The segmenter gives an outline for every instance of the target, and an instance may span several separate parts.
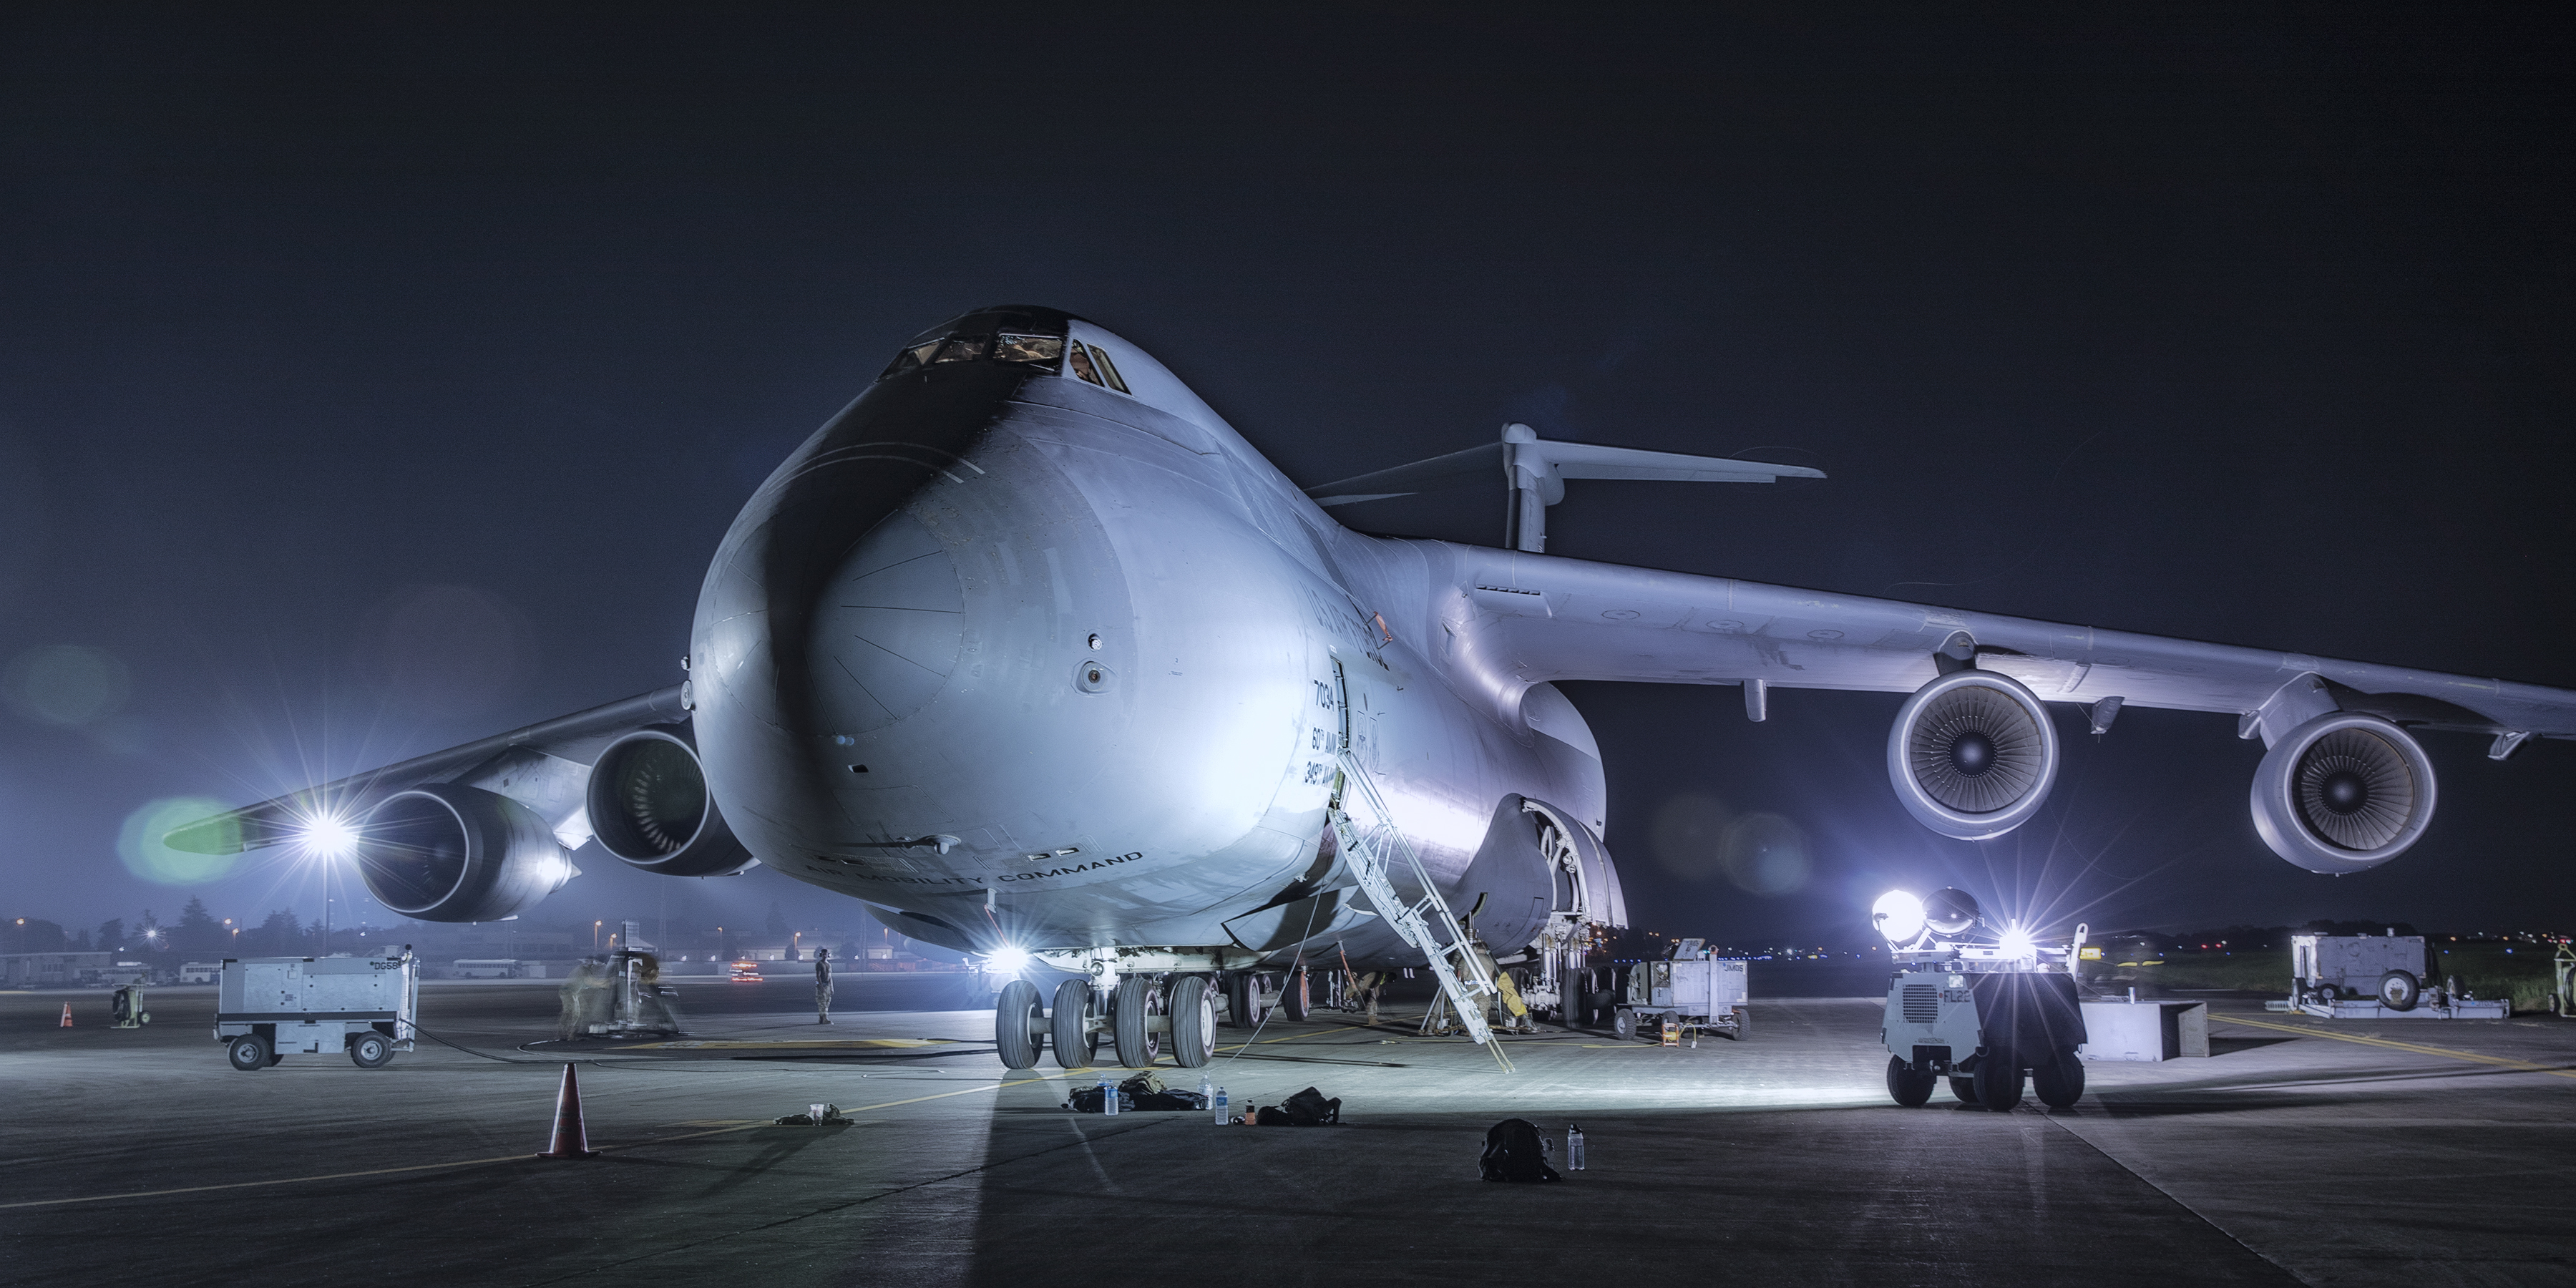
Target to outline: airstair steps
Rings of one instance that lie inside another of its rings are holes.
[[[1507,1072],[1512,1066],[1494,1036],[1486,1015],[1488,1006],[1499,997],[1499,987],[1460,922],[1450,910],[1365,769],[1347,746],[1340,750],[1341,786],[1329,810],[1338,846],[1371,904],[1406,943],[1422,953],[1472,1041],[1487,1046]],[[1394,874],[1398,860],[1422,896],[1409,902],[1395,890]],[[1364,829],[1346,807],[1355,794],[1374,819]]]

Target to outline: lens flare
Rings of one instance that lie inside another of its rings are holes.
[[[354,853],[358,839],[358,829],[349,819],[336,815],[321,815],[313,818],[304,824],[297,837],[297,844],[306,854],[327,860],[338,860]]]
[[[1017,975],[1026,969],[1031,961],[1030,954],[1014,947],[1003,947],[985,955],[983,964],[988,972],[1007,975]]]
[[[1999,950],[2004,958],[2016,960],[2036,959],[2036,944],[2030,933],[2017,923],[2010,923],[2000,937],[1998,943]]]
[[[172,830],[223,813],[228,807],[221,801],[199,796],[155,800],[128,814],[120,830],[117,849],[120,860],[136,876],[161,885],[192,885],[213,881],[228,875],[241,859],[238,854],[202,854],[173,849],[164,840]]]
[[[1906,891],[1896,890],[1882,895],[1872,907],[1872,922],[1888,943],[1900,945],[1909,943],[1920,937],[1925,927],[1925,913],[1921,900]]]

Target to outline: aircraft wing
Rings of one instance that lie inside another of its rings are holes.
[[[2124,705],[2237,714],[2240,736],[2278,736],[2286,712],[2314,710],[2320,702],[2412,727],[2493,735],[2490,755],[2501,758],[2530,737],[2576,738],[2576,692],[2499,680],[2056,623],[1902,602],[1447,543],[1413,542],[1431,562],[1434,580],[1455,584],[1445,624],[1497,691],[1560,678],[1746,685],[1748,712],[1758,719],[1767,687],[1913,692],[1943,672],[1940,656],[2019,680],[2043,701],[2092,705],[2097,727]]]
[[[510,776],[505,793],[537,806],[562,835],[565,826],[576,826],[585,840],[588,826],[562,809],[567,802],[578,813],[580,774],[561,771],[565,768],[586,768],[616,736],[648,725],[681,723],[689,719],[682,686],[675,685],[301,790],[184,825],[164,838],[170,848],[199,853],[226,854],[287,842],[316,817],[353,814],[378,797],[421,784],[487,776],[497,765],[518,763],[529,771]]]

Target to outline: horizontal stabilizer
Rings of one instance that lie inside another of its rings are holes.
[[[1512,499],[1504,544],[1534,553],[1545,550],[1545,509],[1564,500],[1566,479],[1642,481],[1768,483],[1781,478],[1824,478],[1823,472],[1809,467],[1541,439],[1526,424],[1506,425],[1500,442],[1306,489],[1307,495],[1326,508],[1410,495],[1499,472]]]
[[[1562,496],[1562,479],[1767,483],[1783,477],[1824,478],[1823,472],[1809,467],[1531,438],[1523,441],[1495,443],[1306,489],[1308,495],[1327,507],[1405,496],[1477,478],[1504,475],[1508,484],[1519,483],[1511,474],[1530,474],[1552,504]]]

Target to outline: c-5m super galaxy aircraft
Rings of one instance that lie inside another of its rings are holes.
[[[217,854],[342,832],[373,895],[393,911],[433,921],[494,920],[533,905],[575,874],[568,851],[592,840],[621,861],[675,877],[727,874],[757,863],[858,900],[902,934],[965,951],[1022,952],[1075,975],[1045,1000],[1024,980],[1001,990],[996,1035],[1006,1064],[1089,1064],[1104,1034],[1131,1067],[1168,1048],[1184,1066],[1208,1060],[1220,1016],[1244,1024],[1273,1002],[1302,1012],[1307,956],[1334,949],[1356,967],[1430,966],[1476,1036],[1498,997],[1575,1021],[1597,999],[1578,970],[1589,936],[1627,921],[1605,831],[1603,764],[1583,718],[1551,682],[1566,679],[1736,684],[1756,721],[1773,686],[1903,692],[1886,751],[1894,791],[1923,825],[1955,839],[1995,838],[2033,816],[2060,762],[2055,703],[2098,733],[2128,704],[2224,713],[2268,747],[2250,792],[2254,826],[2276,854],[2322,874],[2366,870],[2407,850],[2432,820],[2436,785],[2418,730],[2485,734],[2499,760],[2530,737],[2576,737],[2576,692],[1544,556],[1544,515],[1569,478],[1763,482],[1816,470],[1541,440],[1515,425],[1495,445],[1301,491],[1164,367],[1109,331],[1052,308],[996,306],[926,331],[778,468],[743,508],[705,572],[682,684],[229,812],[173,832],[170,845]],[[1335,523],[1330,506],[1418,491],[1466,475],[1506,482],[1510,549],[1363,536]]]

